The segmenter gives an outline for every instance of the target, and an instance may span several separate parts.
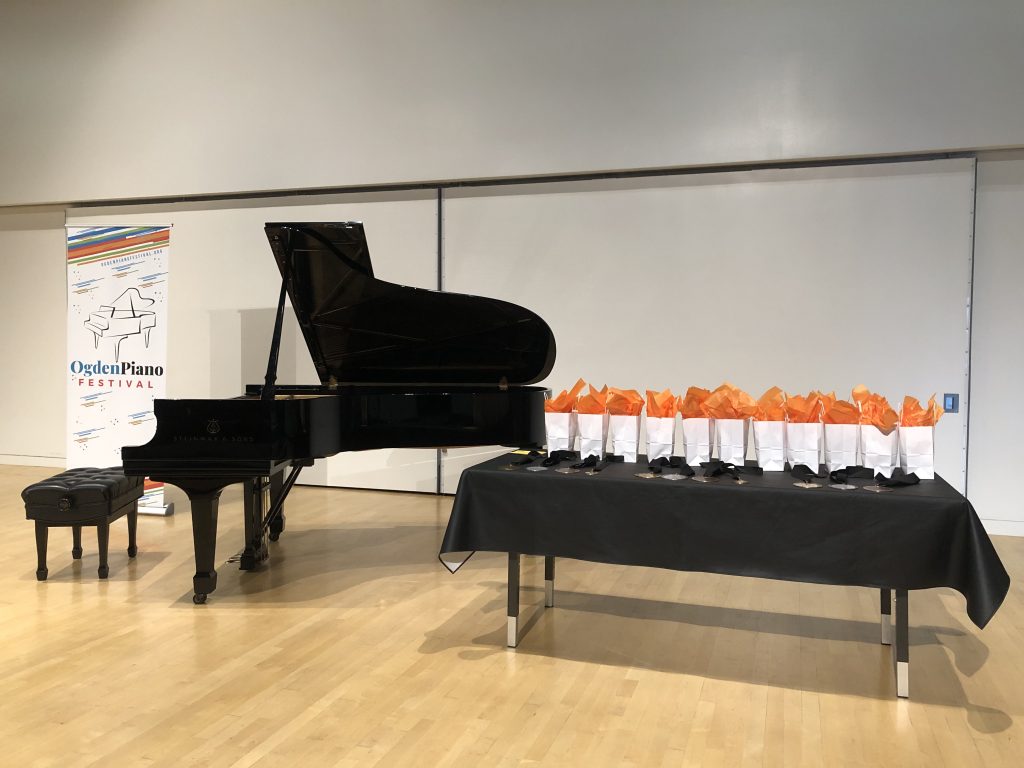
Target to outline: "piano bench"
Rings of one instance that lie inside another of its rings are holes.
[[[120,468],[78,468],[71,469],[25,488],[22,493],[27,519],[35,521],[36,542],[38,563],[36,574],[37,580],[44,581],[47,577],[46,556],[49,527],[71,527],[73,532],[72,558],[78,559],[82,557],[81,538],[81,526],[96,526],[99,551],[99,578],[106,579],[109,573],[108,560],[109,523],[127,514],[129,537],[128,557],[133,557],[137,554],[136,537],[138,500],[143,494],[143,477],[126,477]]]

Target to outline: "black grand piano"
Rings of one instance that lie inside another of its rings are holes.
[[[122,448],[123,471],[179,486],[190,497],[196,565],[193,602],[202,604],[217,585],[215,546],[219,495],[228,484],[244,483],[245,546],[240,556],[241,570],[251,570],[268,557],[268,540],[276,540],[284,528],[283,503],[303,467],[338,452],[383,448],[420,448],[494,445],[530,447],[544,443],[543,387],[528,386],[546,377],[554,364],[555,344],[551,330],[541,318],[516,304],[477,296],[430,291],[385,282],[374,277],[362,223],[271,223],[264,227],[283,279],[265,383],[246,387],[245,395],[228,399],[157,399],[153,405],[158,428],[149,444]],[[291,302],[321,381],[320,385],[276,385],[276,372],[286,294]]]

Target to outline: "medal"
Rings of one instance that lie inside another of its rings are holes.
[[[877,485],[871,485],[869,486],[864,486],[864,490],[876,493],[883,493],[892,492],[892,489],[890,488]]]

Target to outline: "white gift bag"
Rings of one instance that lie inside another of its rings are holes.
[[[934,479],[934,426],[918,426],[906,427],[900,426],[898,432],[900,466],[904,473],[915,473],[919,479]]]
[[[898,428],[894,428],[890,434],[886,435],[873,425],[861,424],[861,449],[863,457],[863,466],[874,470],[875,474],[880,473],[887,478],[891,477],[894,468],[898,465],[899,457]]]
[[[603,458],[605,445],[608,432],[609,418],[607,413],[601,414],[594,414],[578,413],[577,417],[581,457],[586,458],[592,455]]]
[[[731,463],[741,467],[745,462],[747,447],[747,419],[715,419],[715,443],[719,458],[722,462]]]
[[[817,474],[821,461],[822,426],[820,422],[799,423],[795,422],[787,422],[786,428],[787,442],[787,457],[791,467],[803,464],[808,467]]]
[[[682,418],[682,427],[684,447],[684,455],[689,466],[698,466],[703,462],[711,461],[713,419],[702,417]]]
[[[652,417],[648,416],[646,420],[647,442],[647,458],[650,463],[659,458],[671,458],[674,448],[675,417]]]
[[[571,451],[575,450],[575,444],[578,428],[576,412],[560,413],[545,412],[546,441],[549,457],[555,450]]]
[[[753,430],[755,454],[759,467],[766,471],[783,471],[786,459],[785,447],[786,421],[764,421],[754,420],[753,425]]]
[[[849,466],[857,466],[860,462],[860,425],[854,424],[824,424],[824,439],[825,461],[828,471],[844,469]]]
[[[625,462],[635,463],[637,459],[640,423],[640,415],[620,415],[614,414],[609,416],[609,434],[612,444],[612,454],[622,457]]]

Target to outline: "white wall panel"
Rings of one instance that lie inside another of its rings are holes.
[[[581,376],[596,383],[641,389],[698,385],[712,388],[727,378],[757,396],[772,384],[796,393],[818,388],[844,395],[861,382],[897,401],[906,393],[925,398],[934,392],[965,392],[966,311],[969,283],[974,161],[950,160],[920,163],[812,169],[452,191],[445,200],[444,289],[494,296],[527,306],[549,322],[558,343],[557,363],[547,383],[557,392]],[[938,471],[959,488],[964,480],[963,414],[945,416],[937,431]],[[453,492],[461,469],[481,456],[481,451],[452,452],[444,467],[443,490]]]
[[[1015,472],[1019,459],[1017,447],[1024,432],[1024,411],[1020,406],[1024,368],[1024,356],[1021,352],[1024,335],[1024,305],[1021,288],[1024,283],[1024,155],[1019,154],[1011,159],[996,159],[979,162],[972,357],[972,405],[970,417],[969,497],[990,530],[1024,536],[1024,501]]]
[[[0,205],[450,179],[1014,146],[1024,144],[1024,4],[1016,0],[773,0],[622,2],[618,0],[447,0],[327,0],[202,0],[8,0],[0,5]]]
[[[0,312],[3,370],[0,374],[0,462],[62,467],[64,459],[65,384],[66,268],[63,209],[0,213]]]
[[[281,279],[262,228],[267,221],[363,221],[377,278],[423,288],[437,288],[436,197],[432,191],[314,199],[282,198],[250,204],[234,201],[214,207],[195,204],[76,210],[69,213],[70,224],[157,222],[173,224],[171,239],[170,306],[168,337],[168,396],[173,398],[202,397],[226,398],[241,395],[246,384],[263,383]],[[436,452],[432,450],[379,450],[358,454],[346,453],[321,461],[301,475],[305,483],[433,492],[436,488]],[[277,380],[281,384],[317,384],[317,375],[293,314],[287,311]]]

